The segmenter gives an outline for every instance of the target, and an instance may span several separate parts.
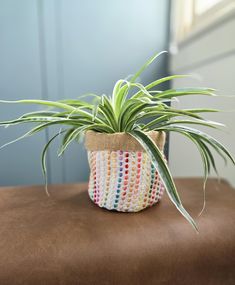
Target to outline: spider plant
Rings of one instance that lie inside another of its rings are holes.
[[[154,81],[145,86],[137,82],[137,80],[143,71],[158,57],[164,52],[156,54],[145,63],[129,81],[124,79],[118,80],[115,85],[111,96],[103,95],[87,94],[93,97],[93,101],[82,100],[82,97],[78,99],[68,99],[57,101],[35,100],[0,101],[0,103],[29,104],[34,104],[43,105],[48,108],[43,111],[38,111],[27,113],[16,119],[0,122],[0,126],[14,126],[20,124],[34,123],[36,125],[22,136],[11,142],[2,146],[3,147],[9,144],[37,133],[51,126],[58,125],[60,129],[47,143],[43,148],[41,160],[43,173],[46,180],[46,154],[49,146],[58,136],[62,136],[62,142],[57,155],[61,156],[72,141],[78,141],[81,136],[88,130],[92,130],[96,132],[109,133],[124,132],[129,134],[135,138],[142,146],[149,155],[161,178],[170,199],[183,216],[190,222],[193,227],[197,230],[197,226],[192,218],[183,206],[178,193],[170,171],[166,162],[163,154],[153,140],[149,137],[147,132],[152,130],[156,131],[173,132],[179,133],[191,140],[197,147],[201,156],[204,167],[204,181],[205,183],[212,168],[217,173],[216,165],[212,151],[213,150],[226,160],[228,157],[234,164],[235,161],[229,152],[221,143],[211,136],[189,125],[200,126],[205,126],[211,128],[218,128],[221,124],[206,119],[201,115],[206,112],[217,112],[220,110],[212,109],[178,109],[170,106],[170,103],[180,96],[198,95],[201,96],[215,96],[214,89],[208,88],[195,88],[171,89],[162,91],[158,88],[160,84],[178,78],[186,77],[188,75],[173,75],[161,78]]]

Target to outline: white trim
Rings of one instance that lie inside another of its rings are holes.
[[[183,38],[185,39],[180,40],[178,44],[180,46],[194,38],[200,34],[204,33],[205,31],[210,29],[214,26],[223,23],[226,19],[231,17],[235,15],[235,1],[229,0],[228,1],[224,1],[218,4],[212,9],[206,12],[200,16],[195,18],[194,24],[192,26],[190,33]]]
[[[173,54],[171,51],[170,66],[171,72],[175,73],[184,71],[184,72],[193,66],[197,66],[213,60],[218,60],[223,57],[235,53],[235,37],[233,36],[235,28],[235,17],[231,17],[222,23],[215,26],[210,31],[207,29],[201,34],[197,37],[192,37],[189,41],[185,42],[178,48],[177,53]]]
[[[171,35],[170,52],[173,54],[177,53],[179,48],[192,41],[193,39],[202,35],[206,32],[223,23],[235,15],[235,0],[223,0],[222,2],[218,3],[212,8],[205,12],[199,16],[196,16],[194,11],[195,7],[194,7],[193,11],[186,11],[190,14],[191,12],[192,20],[191,25],[185,27],[184,18],[184,7],[185,9],[184,1],[190,1],[188,0],[176,0],[172,2],[171,21],[171,29],[170,33]],[[192,1],[195,3],[196,0],[189,0]]]

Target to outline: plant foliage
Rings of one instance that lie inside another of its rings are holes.
[[[88,130],[105,133],[123,132],[128,133],[137,140],[151,157],[154,164],[161,178],[170,199],[183,216],[190,222],[193,227],[197,230],[195,222],[184,208],[177,192],[172,176],[162,153],[146,132],[153,130],[157,131],[176,132],[185,136],[193,142],[197,147],[201,156],[204,167],[204,172],[205,182],[212,168],[217,172],[214,158],[211,150],[213,150],[226,160],[227,158],[235,163],[233,158],[229,152],[222,144],[212,137],[205,133],[195,128],[189,127],[189,125],[200,126],[200,125],[212,128],[217,128],[223,124],[207,120],[201,115],[206,112],[217,112],[220,110],[212,109],[177,109],[170,106],[170,103],[178,97],[191,95],[208,96],[215,96],[214,89],[208,88],[194,88],[172,89],[163,91],[159,90],[159,85],[170,80],[189,76],[187,75],[173,75],[158,79],[145,86],[136,81],[143,71],[159,56],[164,52],[155,55],[136,72],[129,81],[124,79],[118,80],[115,85],[111,96],[104,95],[100,96],[93,94],[87,94],[93,97],[93,101],[91,103],[85,100],[80,99],[69,99],[58,101],[34,100],[28,100],[8,101],[0,100],[0,103],[29,104],[33,104],[42,105],[48,108],[43,111],[32,112],[24,114],[20,117],[12,120],[0,122],[0,126],[11,126],[30,123],[36,124],[32,129],[22,136],[13,141],[2,146],[1,148],[9,144],[39,132],[49,127],[58,125],[62,129],[50,139],[44,148],[41,157],[43,173],[46,179],[46,154],[49,146],[57,136],[63,136],[61,146],[59,150],[59,155],[62,155],[71,142],[78,141],[83,134]]]

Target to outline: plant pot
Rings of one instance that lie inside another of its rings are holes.
[[[108,134],[91,131],[87,131],[85,137],[85,145],[88,152],[88,158],[90,169],[90,175],[88,192],[91,199],[97,206],[111,210],[115,210],[123,212],[137,212],[155,204],[161,199],[164,191],[164,187],[158,174],[154,167],[148,154],[143,149],[139,143],[130,135],[125,133],[120,133]],[[163,152],[165,142],[165,132],[150,131],[149,135]]]

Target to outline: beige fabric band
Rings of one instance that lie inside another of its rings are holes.
[[[143,151],[143,149],[141,145],[130,135],[126,133],[114,133],[112,134],[100,133],[92,131],[87,131],[85,135],[85,145],[86,149],[91,151],[106,150],[110,150],[117,151],[115,150],[137,151]],[[161,150],[163,150],[165,142],[165,133],[163,132],[152,131],[145,133],[149,135],[152,139],[158,146]]]

